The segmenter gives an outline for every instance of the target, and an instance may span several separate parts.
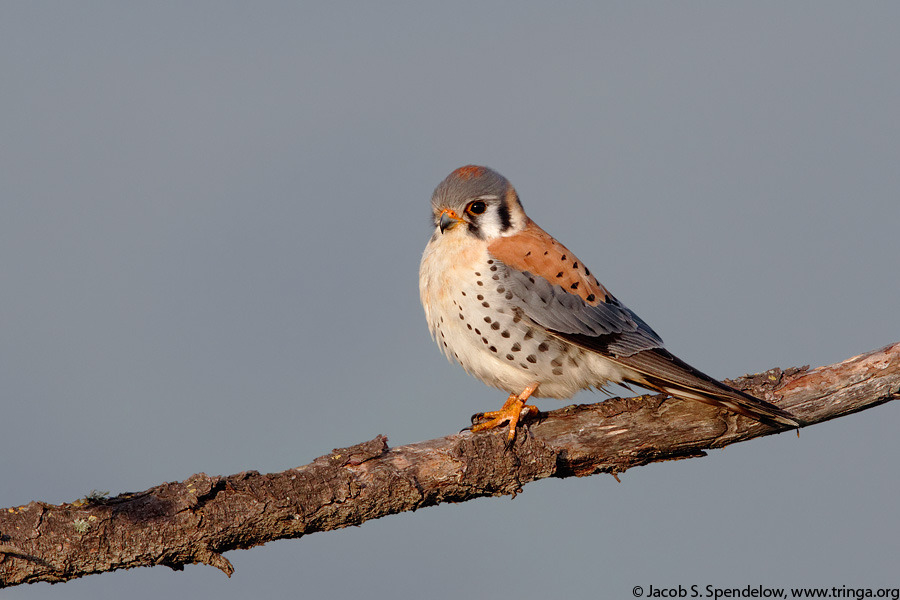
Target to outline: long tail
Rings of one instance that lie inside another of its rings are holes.
[[[790,413],[772,404],[726,385],[696,369],[664,349],[658,348],[639,352],[629,357],[615,357],[615,361],[636,372],[636,376],[629,379],[631,383],[659,391],[676,397],[696,400],[710,405],[722,407],[774,427],[786,426],[796,428],[801,426],[801,422]]]

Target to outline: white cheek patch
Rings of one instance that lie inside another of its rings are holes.
[[[491,239],[500,236],[502,231],[502,224],[498,214],[499,208],[495,202],[501,198],[493,194],[486,194],[476,197],[475,199],[487,202],[488,208],[483,214],[479,215],[477,223],[478,228],[483,239]]]
[[[501,236],[502,224],[498,215],[496,206],[491,206],[491,208],[480,216],[477,224],[483,238],[488,240]]]

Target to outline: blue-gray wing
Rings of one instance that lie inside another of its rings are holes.
[[[671,395],[689,398],[724,408],[774,426],[798,427],[800,422],[793,415],[772,404],[730,387],[694,368],[666,350],[660,337],[641,319],[633,312],[607,293],[603,301],[593,304],[538,276],[508,267],[503,277],[508,300],[528,318],[558,336],[582,347],[597,352],[630,369],[632,373],[626,381]]]
[[[595,304],[587,302],[580,296],[570,293],[559,285],[552,284],[546,279],[528,272],[507,267],[502,275],[503,285],[508,292],[507,299],[531,320],[563,338],[595,351],[616,357],[628,357],[644,350],[660,348],[664,346],[661,338],[637,315],[609,294]]]

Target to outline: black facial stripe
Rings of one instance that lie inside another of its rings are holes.
[[[501,232],[505,232],[511,228],[511,217],[509,209],[505,202],[501,202],[498,207],[498,214],[500,221],[501,228]]]
[[[476,223],[470,222],[467,226],[470,233],[471,233],[475,236],[480,239],[484,239],[483,235],[480,229]]]

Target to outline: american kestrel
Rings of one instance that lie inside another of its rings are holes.
[[[511,443],[520,417],[538,410],[525,404],[530,396],[566,399],[583,389],[600,388],[609,383],[631,383],[679,398],[691,399],[724,408],[772,426],[799,427],[799,422],[789,413],[772,404],[732,388],[695,369],[666,350],[660,337],[639,317],[616,299],[574,254],[534,223],[525,213],[517,193],[508,180],[494,170],[479,166],[465,166],[453,171],[435,190],[432,199],[434,231],[425,249],[420,266],[420,294],[431,333],[448,358],[457,360],[467,372],[489,385],[510,393],[501,410],[482,414],[483,421],[471,428],[476,431],[509,423],[507,439]]]

